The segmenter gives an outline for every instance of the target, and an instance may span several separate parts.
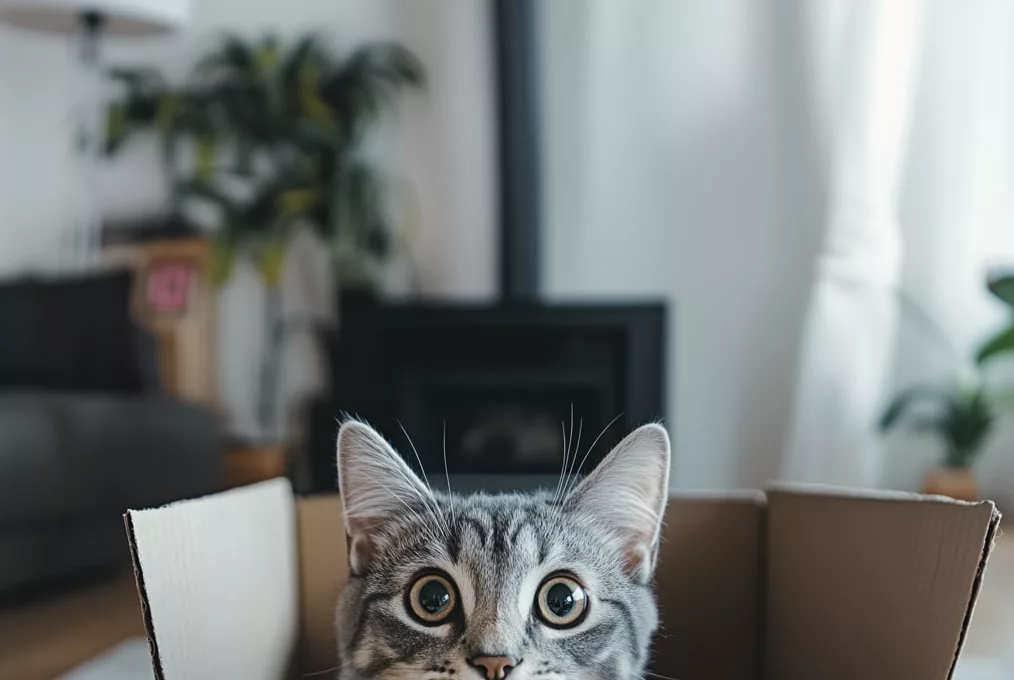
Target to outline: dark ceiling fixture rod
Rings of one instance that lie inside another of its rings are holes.
[[[537,0],[494,0],[497,83],[497,91],[500,222],[499,232],[500,292],[505,301],[535,300],[540,292],[541,244],[541,183],[539,92],[536,24]]]

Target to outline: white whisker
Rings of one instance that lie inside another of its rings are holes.
[[[404,426],[399,419],[398,424],[408,441],[419,466],[420,472],[429,494],[428,503],[431,507],[431,513],[436,521],[442,525],[446,536],[450,533],[450,529],[435,499],[432,495],[432,488],[428,480],[425,469],[418,452],[410,436]]]
[[[553,500],[554,505],[560,501],[567,464],[567,440],[565,423],[561,420],[561,426],[563,449],[563,453],[561,470]]]
[[[399,419],[398,424],[409,443],[413,453],[419,465],[420,472],[423,478],[424,483],[428,489],[433,490],[430,484],[424,467],[415,445],[404,426]]]
[[[595,446],[608,430],[618,419],[624,415],[622,411],[608,422],[599,434],[593,441],[585,455],[582,459],[577,470],[577,479],[579,480],[580,473],[585,463],[592,452]],[[575,480],[565,491],[564,498],[571,492],[578,481]]]
[[[443,461],[447,486],[447,492],[449,497],[448,502],[453,505],[450,505],[452,514],[451,521],[456,524],[457,520],[454,514],[453,502],[450,498],[452,494],[447,457],[447,434],[446,421],[443,422],[442,443]]]
[[[579,426],[578,445],[574,447],[574,451],[568,471],[563,496],[564,501],[572,485],[572,481],[574,477],[574,467],[580,452],[579,449],[580,440],[583,429],[583,417]]]

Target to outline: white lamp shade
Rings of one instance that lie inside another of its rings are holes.
[[[191,0],[0,0],[0,21],[27,29],[51,33],[77,34],[82,31],[83,16],[92,13],[98,14],[103,20],[101,31],[103,35],[138,36],[150,35],[175,30],[186,25],[190,17]]]

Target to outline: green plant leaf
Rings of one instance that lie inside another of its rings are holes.
[[[952,398],[951,392],[944,388],[936,386],[918,386],[903,390],[893,399],[883,413],[877,426],[881,432],[887,432],[898,423],[907,410],[918,401],[925,400],[934,400],[942,402],[945,406],[951,402]]]
[[[114,102],[107,107],[106,124],[105,151],[107,155],[113,155],[120,149],[127,135],[126,118],[126,112],[124,103]]]
[[[310,34],[299,41],[296,46],[286,54],[279,69],[279,85],[282,90],[285,104],[288,115],[296,117],[306,117],[314,121],[333,124],[335,120],[335,113],[319,95],[321,82],[325,74],[332,72],[335,67],[331,57],[321,44],[317,35]]]
[[[287,252],[288,243],[282,239],[265,239],[261,244],[257,253],[257,265],[266,286],[271,289],[275,289],[280,285],[284,269],[284,263]]]
[[[253,48],[247,44],[245,40],[236,34],[226,34],[221,37],[218,49],[203,57],[197,64],[194,70],[194,74],[197,78],[214,77],[226,78],[231,77],[250,77],[254,74],[257,67]]]
[[[992,359],[1004,354],[1014,351],[1014,324],[1000,331],[993,336],[982,345],[976,355],[976,362],[981,365]]]
[[[299,119],[292,128],[292,141],[300,150],[309,155],[315,156],[332,155],[338,152],[343,146],[345,141],[338,127],[334,124],[322,121],[307,119]]]
[[[202,182],[209,182],[214,174],[214,169],[217,150],[217,141],[212,135],[202,135],[196,139],[196,147],[197,151],[195,175],[197,179]]]
[[[220,209],[223,214],[223,223],[233,230],[238,225],[243,224],[244,211],[243,206],[232,197],[208,182],[193,179],[181,181],[176,184],[176,191],[181,201],[188,200],[195,200],[210,203]]]
[[[107,76],[111,79],[120,83],[132,91],[165,89],[166,81],[158,70],[152,67],[134,68],[125,68],[117,67],[107,70]]]
[[[1013,309],[1014,307],[1014,274],[1001,271],[991,272],[987,279],[987,289],[997,298]]]
[[[320,199],[320,192],[314,189],[300,188],[296,188],[283,191],[279,194],[277,208],[279,213],[282,218],[291,217],[305,214],[311,211]]]
[[[222,287],[231,277],[234,269],[236,257],[236,245],[224,230],[212,238],[210,243],[209,274],[211,282],[215,287]]]
[[[425,83],[424,69],[416,56],[406,48],[393,44],[374,44],[360,48],[341,64],[333,74],[323,80],[320,91],[320,98],[334,111],[338,121],[351,139],[359,139],[369,125],[378,119],[384,107],[392,104],[394,95],[407,87],[423,87]]]
[[[993,429],[995,418],[990,402],[984,392],[977,390],[953,401],[951,408],[945,412],[941,431],[948,443],[948,463],[953,465],[956,461],[960,466],[968,466],[980,452]]]
[[[897,396],[882,416],[880,426],[883,432],[899,422],[907,409],[919,400],[931,400],[938,403],[939,411],[936,415],[917,414],[908,421],[915,431],[926,434],[933,434],[941,439],[946,449],[945,465],[956,467],[968,467],[981,452],[993,429],[995,417],[991,400],[980,386],[970,388],[960,385],[950,387],[934,386],[922,386],[905,390]]]
[[[268,75],[274,72],[277,68],[279,64],[279,45],[277,37],[273,36],[266,36],[255,51],[256,63],[262,75]]]
[[[175,125],[178,116],[181,108],[182,98],[180,94],[176,92],[166,91],[159,97],[157,105],[156,122],[157,127],[162,131],[166,131]]]

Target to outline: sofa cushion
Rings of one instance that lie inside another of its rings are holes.
[[[67,519],[108,516],[116,518],[127,508],[150,507],[220,489],[224,478],[221,434],[215,416],[196,406],[167,396],[131,397],[112,395],[80,395],[52,392],[13,392],[0,395],[0,533],[6,528]]]
[[[21,388],[36,388],[133,394],[142,391],[145,381],[140,363],[137,337],[130,310],[132,275],[127,269],[78,274],[50,279],[23,279],[0,286],[0,389]]]

